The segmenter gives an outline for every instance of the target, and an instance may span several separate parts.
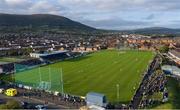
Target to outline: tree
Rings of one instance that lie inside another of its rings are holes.
[[[27,47],[24,51],[24,54],[27,55],[28,55],[33,52],[33,50],[30,46],[28,49]]]
[[[6,104],[9,110],[10,109],[20,109],[21,107],[19,103],[17,101],[13,100],[9,100]]]
[[[169,50],[169,46],[165,45],[161,47],[160,46],[159,51],[162,53],[167,53]]]
[[[8,109],[8,106],[5,104],[1,104],[0,107],[0,109]]]

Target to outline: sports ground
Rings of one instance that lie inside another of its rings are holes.
[[[128,103],[130,101],[139,85],[140,82],[143,76],[143,74],[150,62],[154,58],[154,53],[150,52],[130,50],[126,51],[109,50],[105,50],[87,55],[83,57],[78,58],[64,61],[49,65],[21,72],[15,74],[16,82],[21,83],[32,86],[38,85],[39,81],[51,81],[52,85],[51,90],[56,91],[62,91],[61,85],[61,81],[60,68],[62,68],[64,88],[64,92],[67,93],[80,96],[85,96],[89,92],[97,92],[102,93],[106,95],[109,101],[114,102]],[[120,95],[117,98],[117,91]],[[119,92],[117,86],[117,84],[119,87]]]

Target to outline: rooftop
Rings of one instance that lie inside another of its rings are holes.
[[[90,92],[86,95],[91,95],[100,97],[104,97],[106,95],[94,92]]]
[[[0,60],[0,65],[7,64],[10,62],[1,62]]]
[[[178,57],[179,59],[180,57],[180,50],[179,49],[177,50],[170,50],[169,52]]]
[[[45,56],[50,55],[63,53],[67,52],[67,50],[62,50],[64,51],[54,51],[50,52],[38,53],[30,53],[32,54],[36,54],[40,56]]]
[[[164,65],[163,67],[162,65],[162,70],[167,70],[172,72],[172,74],[176,74],[176,75],[180,76],[180,68],[179,68],[175,66],[168,65]]]

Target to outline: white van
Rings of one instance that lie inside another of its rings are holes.
[[[3,94],[4,92],[4,88],[0,88],[0,94]]]

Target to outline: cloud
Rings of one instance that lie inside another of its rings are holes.
[[[119,11],[123,10],[124,11],[142,9],[147,10],[162,11],[169,10],[180,9],[179,4],[180,6],[180,4],[179,0],[59,0],[59,3],[78,10],[80,8],[85,10],[89,10],[89,8],[103,11]]]
[[[27,9],[25,8],[32,5],[32,2],[29,0],[4,0],[4,3],[7,7],[12,8],[19,9],[17,8],[22,8]]]
[[[30,0],[1,0],[0,3],[0,9],[1,13],[23,13],[21,14],[25,13],[23,14],[27,13],[28,7],[32,6],[33,2]]]
[[[9,5],[13,6],[16,5],[14,6],[21,4],[29,2],[26,0],[5,0],[5,2]]]
[[[69,18],[74,20],[81,21],[86,24],[88,24],[96,27],[113,28],[121,28],[125,27],[130,28],[138,26],[144,27],[145,26],[151,26],[155,24],[162,25],[167,22],[171,23],[171,21],[178,19],[180,19],[180,14],[178,14],[180,10],[180,4],[179,0],[0,0],[0,13],[5,13],[28,14],[47,13],[65,16]],[[153,24],[149,23],[150,21],[154,23]],[[172,13],[177,13],[173,15]],[[166,18],[166,21],[163,19]],[[167,25],[171,25],[169,24],[167,23]],[[160,16],[165,15],[162,17]]]
[[[145,19],[147,20],[151,20],[155,18],[155,15],[153,14],[148,15]]]
[[[31,11],[34,6],[36,9],[36,13],[41,12],[43,7],[44,10],[52,9],[53,6],[55,8],[55,10],[63,8],[67,8],[70,10],[68,11],[83,12],[106,12],[112,12],[127,11],[131,10],[132,11],[139,11],[143,10],[152,11],[165,11],[180,10],[180,6],[179,8],[180,3],[179,0],[0,0],[0,6],[2,3],[4,4],[10,8],[14,8],[18,9],[19,8],[24,7],[24,11],[29,11],[29,8]],[[38,9],[37,6],[40,6]]]
[[[121,29],[119,30],[126,29],[131,29],[141,27],[146,27],[153,24],[153,22],[141,21],[134,21],[126,20],[119,18],[114,18],[110,19],[100,20],[94,21],[96,20],[92,21],[94,20],[81,21],[84,23],[88,24],[90,26],[96,27],[102,29],[118,29],[116,30]]]
[[[53,4],[48,2],[49,1],[39,1],[37,2],[33,5],[30,7],[28,11],[30,12],[28,13],[45,13],[56,14],[60,13],[58,12],[61,11],[61,8],[56,6],[56,5]]]

